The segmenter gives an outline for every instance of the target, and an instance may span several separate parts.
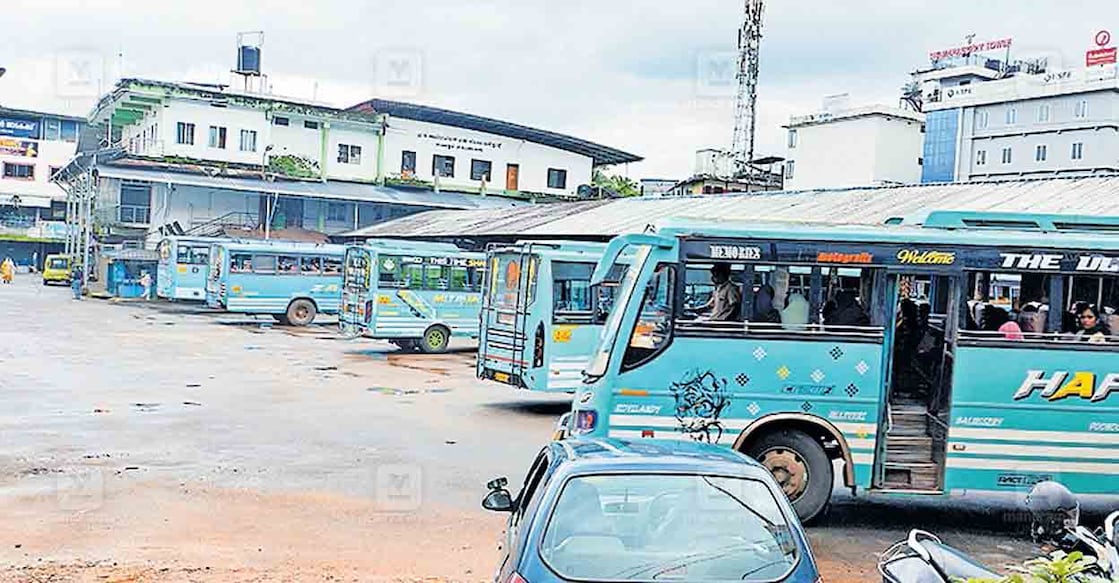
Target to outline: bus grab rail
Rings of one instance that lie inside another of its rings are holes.
[[[610,240],[604,252],[591,277],[590,285],[601,285],[606,281],[613,266],[617,259],[628,246],[647,245],[662,248],[671,248],[675,242],[673,238],[643,233],[633,233],[618,236]]]

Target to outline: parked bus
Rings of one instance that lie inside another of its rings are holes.
[[[487,284],[482,310],[477,369],[477,377],[522,389],[550,392],[574,392],[581,382],[581,372],[588,363],[611,305],[613,289],[619,278],[616,273],[606,285],[591,288],[590,281],[595,266],[606,248],[604,244],[564,241],[536,241],[493,247],[487,253]],[[628,259],[623,256],[617,272]]]
[[[277,321],[295,326],[310,325],[319,313],[332,314],[338,312],[341,294],[343,246],[272,242],[219,242],[211,246],[210,269],[206,289],[208,306],[232,312],[272,315]]]
[[[1040,480],[1057,479],[1079,494],[1119,494],[1119,339],[1106,331],[1119,325],[1119,237],[1114,235],[1119,219],[1097,219],[1086,225],[1038,220],[1046,229],[1027,230],[1027,214],[1005,219],[986,217],[978,228],[852,227],[668,221],[648,233],[622,235],[611,241],[591,281],[600,283],[623,248],[637,252],[573,405],[566,432],[574,435],[693,440],[725,445],[757,458],[773,472],[803,519],[812,519],[826,506],[832,492],[834,460],[840,460],[843,484],[855,491],[938,496],[965,491],[1022,492]],[[742,292],[739,307],[725,322],[694,312],[685,283],[694,280],[693,272],[727,272],[730,284]],[[968,308],[1008,280],[1015,280],[1023,307],[1014,326],[1001,326],[1009,314],[996,304],[982,310],[979,323]],[[928,302],[914,301],[919,290],[927,290]]]
[[[344,334],[388,340],[404,350],[418,349],[429,354],[446,351],[453,337],[478,338],[481,286],[485,257],[482,253],[465,251],[451,244],[377,239],[372,239],[361,245],[352,245],[346,249],[345,270],[340,327]]]
[[[206,237],[169,236],[162,239],[158,246],[159,257],[156,276],[156,292],[158,297],[173,300],[206,300],[206,283],[209,271],[209,256],[211,244],[226,239]]]

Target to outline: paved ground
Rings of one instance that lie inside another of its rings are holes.
[[[527,395],[479,383],[473,378],[473,354],[468,349],[441,356],[397,354],[388,343],[340,339],[331,326],[290,331],[263,320],[200,313],[188,307],[70,300],[68,288],[45,288],[29,275],[0,291],[0,517],[0,581],[60,581],[487,580],[493,572],[502,519],[478,508],[486,479],[506,474],[517,484],[567,402],[561,398]],[[914,525],[928,528],[996,566],[1031,555],[1034,546],[1003,534],[1012,527],[1014,507],[986,502],[867,501],[840,495],[826,521],[809,532],[828,582],[873,581],[876,554]]]

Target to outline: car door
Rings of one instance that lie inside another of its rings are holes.
[[[517,562],[525,543],[524,539],[528,532],[531,521],[532,514],[529,509],[535,510],[544,478],[551,462],[548,450],[546,449],[538,454],[527,474],[521,489],[514,502],[514,507],[507,525],[505,536],[502,546],[502,563],[498,573],[497,581],[507,581],[511,572],[517,569]]]

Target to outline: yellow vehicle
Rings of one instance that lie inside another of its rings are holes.
[[[48,285],[52,283],[57,283],[70,284],[70,272],[71,264],[70,259],[67,255],[53,254],[46,256],[42,273],[43,281],[43,285]]]

